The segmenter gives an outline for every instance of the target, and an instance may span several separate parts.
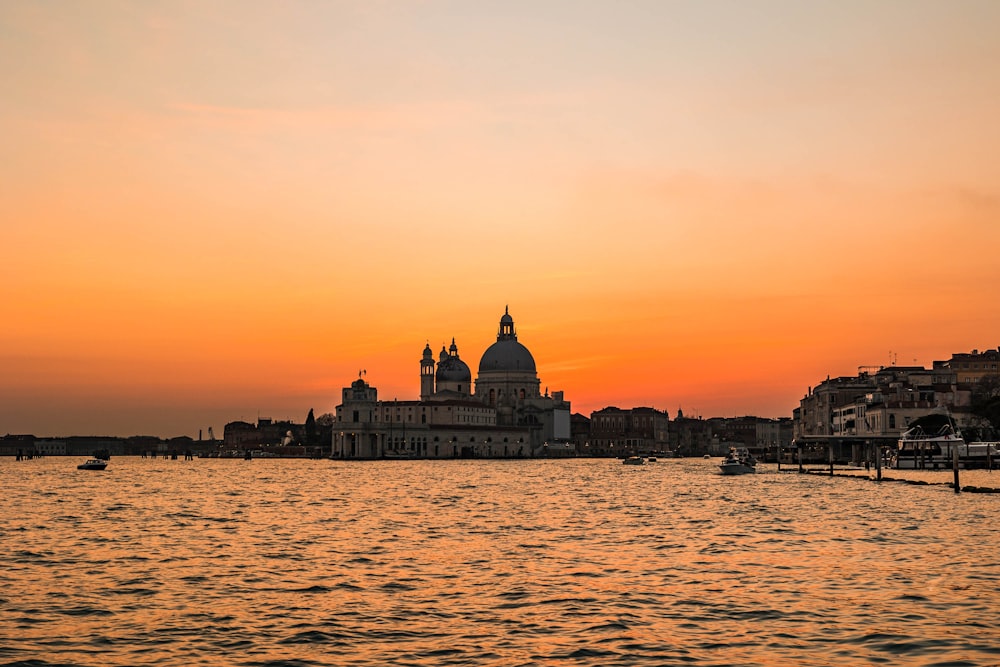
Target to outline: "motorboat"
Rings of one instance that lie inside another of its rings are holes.
[[[83,470],[104,470],[108,465],[107,461],[95,458],[88,460],[84,463],[78,465],[76,469]]]
[[[901,434],[898,443],[895,459],[895,469],[938,469],[951,468],[953,464],[953,453],[956,449],[960,454],[965,443],[960,433],[956,432],[950,424],[946,424],[935,433],[927,433],[919,426],[909,429]]]
[[[755,473],[756,459],[744,448],[731,448],[728,454],[719,466],[722,475],[735,475]]]
[[[918,426],[901,433],[894,459],[894,467],[898,469],[951,469],[957,456],[959,468],[992,468],[1000,459],[1000,442],[966,442],[961,434],[949,425],[945,425],[937,433],[926,433]]]
[[[623,464],[628,465],[642,465],[645,463],[645,459],[640,456],[628,456],[623,460]]]

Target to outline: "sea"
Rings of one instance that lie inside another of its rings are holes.
[[[874,481],[875,470],[828,477],[762,463],[755,475],[721,476],[717,459],[667,459],[631,467],[615,459],[382,461],[196,459],[192,461],[114,457],[105,471],[79,471],[72,456],[18,461],[0,458],[0,665],[8,667],[194,665],[256,667],[357,666],[615,666],[1000,665],[1000,494],[953,492],[950,472],[885,471],[894,481]],[[1000,486],[1000,471],[963,471],[961,485]]]

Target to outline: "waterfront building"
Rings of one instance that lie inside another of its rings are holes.
[[[534,359],[528,348],[518,341],[513,319],[506,308],[500,320],[496,342],[489,346],[480,359],[477,378],[473,381],[471,369],[460,357],[456,340],[440,352],[436,361],[429,344],[425,346],[419,362],[419,400],[379,400],[377,388],[369,384],[362,375],[341,393],[341,403],[337,406],[331,448],[334,458],[507,458],[576,453],[571,444],[570,404],[561,391],[542,393]]]
[[[839,378],[823,382],[802,399],[795,430],[796,437],[811,436],[897,436],[918,418],[935,413],[950,415],[959,429],[971,423],[971,390],[958,384],[956,374],[947,367],[937,363],[929,370],[920,366],[891,366],[870,370],[862,370],[856,378]]]
[[[781,447],[791,447],[793,428],[792,420],[788,418],[777,419],[755,416],[741,416],[739,417],[715,417],[707,419],[712,437],[712,445],[709,453],[716,455],[725,455],[732,446],[745,448],[759,460],[768,461],[776,460]]]
[[[712,427],[708,421],[700,417],[686,417],[679,408],[676,418],[672,421],[669,432],[670,448],[679,456],[702,456],[706,454],[722,455],[726,452],[718,452],[714,446],[713,440]]]
[[[235,421],[227,423],[224,427],[222,445],[225,450],[241,450],[275,446],[280,445],[290,439],[293,443],[298,443],[304,440],[304,426],[287,420],[276,421],[268,418],[258,418],[257,422]]]
[[[613,407],[607,407],[591,413],[589,450],[596,455],[620,456],[642,454],[666,453],[669,448],[669,418],[667,413],[650,407],[639,407],[628,409]]]
[[[867,372],[861,372],[857,377],[847,377],[827,378],[814,388],[809,388],[806,396],[801,399],[799,408],[795,415],[795,427],[794,432],[796,439],[805,436],[826,436],[833,435],[833,414],[836,409],[847,404],[854,404],[857,399],[876,389],[876,384]]]

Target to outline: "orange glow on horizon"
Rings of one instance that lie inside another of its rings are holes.
[[[376,7],[238,5],[57,8],[17,0],[0,6],[4,94],[4,162],[0,167],[0,282],[5,308],[0,344],[0,433],[181,435],[258,415],[302,420],[309,409],[330,413],[360,368],[384,398],[417,398],[419,353],[455,339],[473,375],[508,303],[520,338],[535,356],[543,389],[564,391],[575,412],[643,404],[685,414],[788,416],[811,385],[866,365],[929,364],[957,352],[996,347],[1000,320],[992,291],[1000,279],[1000,137],[993,128],[1000,113],[1000,44],[989,28],[1000,23],[1000,5],[964,3],[958,8],[891,1],[870,7],[805,6],[780,0],[767,12],[736,5],[721,14],[700,3],[644,3],[625,9],[583,1],[569,18],[552,5],[498,16],[490,4]],[[339,26],[335,41],[315,26]]]

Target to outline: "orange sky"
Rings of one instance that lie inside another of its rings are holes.
[[[0,221],[0,290],[5,308],[0,335],[0,433],[197,436],[199,430],[257,416],[303,420],[309,409],[329,413],[362,367],[383,398],[417,398],[420,352],[455,340],[474,373],[506,304],[537,363],[543,387],[564,391],[576,411],[647,405],[688,414],[788,416],[809,387],[829,375],[854,374],[859,365],[918,364],[999,345],[1000,219],[1000,5],[993,2],[848,1],[835,3],[694,1],[505,3],[115,2],[44,4],[17,0],[0,4]]]

